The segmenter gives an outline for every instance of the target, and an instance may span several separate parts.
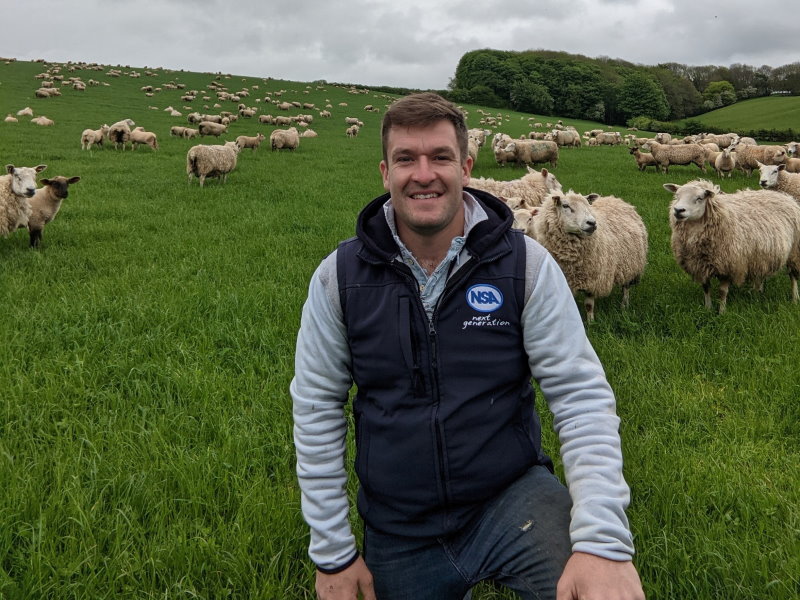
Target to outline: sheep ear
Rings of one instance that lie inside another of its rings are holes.
[[[540,207],[535,207],[531,209],[531,217],[533,217],[539,214],[541,209]]]
[[[784,163],[777,165],[777,170],[780,171],[785,170],[786,166],[786,164]]]
[[[526,167],[529,173],[533,173],[536,171],[533,169],[529,166]]]
[[[586,198],[590,205],[594,203],[594,201],[598,199],[600,194],[592,193],[588,195],[587,194]]]
[[[81,178],[80,176],[75,176],[73,177],[72,177],[67,180],[68,184],[73,184],[78,182],[82,179]]]
[[[764,167],[762,166],[766,166],[759,161],[756,161],[759,168]]]
[[[41,164],[34,167],[34,168],[37,173],[41,172],[47,168],[47,165]]]
[[[713,197],[716,193],[715,191],[709,190],[705,190],[704,195],[703,193],[703,198],[706,199]]]
[[[6,170],[8,174],[12,174],[14,172],[15,168],[13,164],[7,164],[6,166]]]
[[[680,187],[673,183],[665,183],[667,184],[663,184],[664,189],[672,193],[675,193],[678,189],[678,187]]]
[[[542,168],[541,173],[542,176],[546,178],[548,176],[548,172],[546,168]]]
[[[40,184],[41,183],[45,186],[50,185],[51,181],[52,180],[44,178],[40,180]]]
[[[561,206],[562,202],[562,196],[556,193],[557,194],[551,194],[550,198],[551,197],[556,206]]]

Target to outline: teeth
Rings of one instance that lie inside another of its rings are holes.
[[[427,199],[434,198],[438,196],[438,194],[434,193],[431,193],[427,194],[418,194],[412,195],[412,198],[417,199]]]

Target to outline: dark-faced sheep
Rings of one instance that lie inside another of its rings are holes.
[[[68,186],[81,180],[79,176],[69,177],[57,176],[53,178],[40,180],[44,187],[38,189],[29,201],[31,209],[27,225],[31,247],[38,247],[41,243],[44,226],[52,221],[59,211],[62,201],[68,197]]]

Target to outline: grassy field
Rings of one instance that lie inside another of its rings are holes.
[[[705,125],[738,131],[767,130],[784,130],[792,129],[797,130],[800,122],[800,97],[794,96],[786,97],[765,97],[746,100],[694,117]]]
[[[186,122],[163,111],[170,104],[187,115],[177,89],[146,97],[139,87],[175,81],[205,91],[214,74],[156,71],[156,76],[110,78],[101,71],[66,73],[111,83],[47,99],[33,98],[40,63],[0,64],[0,114],[13,113],[26,106],[55,120],[55,127],[0,123],[1,164],[49,165],[42,177],[81,175],[55,221],[45,228],[42,249],[30,250],[23,230],[0,242],[0,508],[0,599],[312,599],[313,568],[306,556],[308,533],[300,513],[291,431],[290,385],[296,331],[310,273],[339,240],[353,235],[356,212],[382,189],[378,172],[380,115],[363,111],[364,104],[385,105],[387,98],[328,85],[221,76],[230,91],[251,87],[248,105],[276,114],[275,108],[254,100],[283,89],[283,99],[332,105],[333,119],[315,118],[316,139],[303,139],[297,152],[244,151],[226,184],[186,185],[185,154],[194,141],[169,138],[169,126]],[[764,294],[734,288],[723,316],[704,310],[701,290],[677,267],[670,251],[665,182],[682,183],[698,176],[697,167],[674,167],[669,175],[639,172],[624,147],[565,149],[555,173],[566,189],[617,195],[638,207],[650,234],[649,266],[626,311],[619,309],[620,292],[599,301],[589,334],[617,394],[628,480],[634,497],[629,513],[638,551],[636,561],[649,599],[790,600],[800,597],[800,307],[789,302],[789,279],[784,273],[767,282]],[[80,131],[129,117],[159,136],[160,150],[79,149]],[[497,166],[485,148],[473,173],[509,180],[522,172]],[[515,136],[528,131],[527,116],[510,112],[501,130]],[[226,138],[273,129],[241,118]],[[358,116],[366,123],[359,138],[346,138],[344,116]],[[738,173],[719,184],[727,191],[758,184]],[[473,596],[478,600],[512,596],[484,584]],[[558,454],[544,405],[545,447]],[[469,107],[471,125],[477,125],[477,107]],[[569,122],[582,131],[597,124]]]

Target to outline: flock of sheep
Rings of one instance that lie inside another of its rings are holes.
[[[674,196],[670,209],[671,245],[676,261],[703,288],[706,306],[711,308],[710,280],[719,279],[719,313],[725,310],[729,286],[748,283],[760,289],[766,279],[786,266],[790,277],[792,301],[798,301],[797,277],[800,272],[800,158],[793,158],[799,145],[761,146],[736,134],[694,136],[677,140],[663,132],[650,139],[596,129],[582,134],[561,122],[532,125],[539,130],[517,139],[496,132],[489,143],[497,164],[527,166],[527,174],[509,181],[473,177],[468,185],[501,197],[512,209],[516,226],[541,243],[557,259],[575,296],[583,296],[587,322],[595,319],[595,300],[610,295],[615,286],[622,289],[622,306],[628,306],[630,287],[642,279],[647,261],[648,235],[644,223],[634,207],[618,197],[564,192],[553,172],[533,169],[536,164],[557,168],[561,148],[627,144],[640,171],[650,166],[667,174],[671,165],[696,165],[705,173],[709,164],[721,178],[738,168],[748,175],[758,168],[760,189],[723,194],[718,186],[703,178],[683,185],[663,184]],[[43,227],[55,217],[70,185],[78,182],[81,177],[57,177],[41,180],[43,187],[37,188],[36,175],[47,167],[6,167],[7,174],[0,177],[0,236],[26,226],[32,247],[41,243]],[[259,108],[241,102],[249,93],[247,89],[232,93],[215,80],[210,86],[219,101],[239,102],[237,111],[212,114],[189,113],[187,126],[172,126],[169,135],[186,139],[224,135],[233,120],[255,118],[261,123],[289,127],[272,131],[269,137],[271,150],[297,150],[301,137],[317,137],[310,128],[314,115],[276,116],[258,113]],[[189,184],[195,177],[202,188],[207,178],[218,178],[223,184],[236,166],[241,150],[256,151],[267,137],[261,133],[215,144],[198,144],[187,149],[186,168]],[[95,129],[87,128],[81,133],[80,144],[83,151],[108,143],[117,148],[145,146],[158,151],[158,135],[126,119]],[[468,151],[475,161],[493,131],[503,123],[481,110],[480,128],[469,129]],[[280,111],[317,110],[314,104],[284,101],[281,90],[264,97]],[[356,117],[345,117],[346,137],[355,137],[364,123]],[[193,102],[200,92],[190,89],[180,99]],[[317,112],[321,118],[331,118],[332,104]],[[151,85],[141,88],[148,97],[155,93]],[[17,114],[33,116],[28,106]],[[169,106],[172,117],[182,113]],[[367,104],[368,112],[381,110]],[[48,84],[39,89],[54,90]]]
[[[792,302],[798,302],[797,278],[800,273],[800,173],[793,172],[800,160],[788,156],[797,152],[797,142],[781,146],[760,146],[733,133],[722,136],[706,135],[674,141],[663,132],[652,138],[625,137],[641,171],[644,161],[667,173],[670,165],[697,165],[704,173],[710,160],[719,176],[729,175],[735,166],[748,175],[758,169],[760,190],[743,189],[727,195],[709,180],[698,179],[681,186],[669,183],[662,186],[674,195],[670,208],[671,246],[677,263],[703,288],[705,307],[712,308],[710,287],[712,279],[719,279],[719,313],[725,312],[729,287],[750,284],[760,290],[765,280],[785,267],[790,277]],[[501,197],[513,211],[515,226],[542,244],[552,254],[564,272],[574,296],[583,296],[587,322],[595,319],[595,300],[609,295],[615,287],[621,288],[623,308],[629,304],[629,288],[641,279],[647,262],[648,238],[646,227],[634,207],[617,197],[564,192],[559,181],[545,168],[537,172],[530,165],[539,162],[557,163],[559,147],[579,145],[577,132],[558,123],[547,139],[512,139],[505,134],[495,133],[490,146],[498,164],[527,165],[528,173],[519,179],[504,181],[473,177],[468,185]],[[490,129],[469,129],[469,148],[473,157],[485,145]],[[584,133],[584,139],[603,139],[608,145],[622,145],[621,134],[596,130]],[[572,136],[559,135],[571,130]]]

